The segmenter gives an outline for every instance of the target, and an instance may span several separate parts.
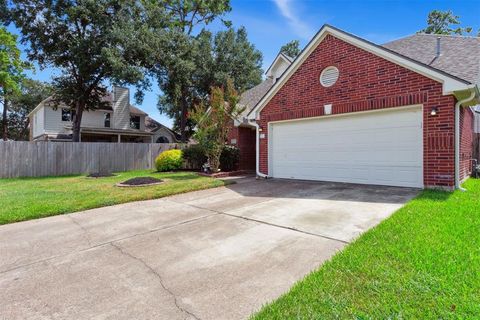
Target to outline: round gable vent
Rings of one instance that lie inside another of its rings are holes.
[[[339,71],[336,67],[332,66],[329,66],[323,70],[320,76],[320,81],[321,85],[325,87],[329,87],[335,84],[338,79],[339,75]]]

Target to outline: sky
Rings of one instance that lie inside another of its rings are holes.
[[[282,45],[292,40],[299,40],[303,48],[323,24],[329,24],[378,44],[382,44],[386,42],[412,34],[426,27],[426,21],[428,14],[431,10],[451,10],[454,14],[458,15],[463,26],[470,26],[474,28],[475,32],[480,29],[480,0],[457,0],[441,1],[415,0],[326,0],[231,0],[232,11],[225,15],[225,19],[230,20],[235,28],[242,26],[246,27],[250,40],[263,55],[263,69],[267,70]],[[153,118],[167,126],[172,126],[172,120],[158,112],[156,105],[160,91],[155,83],[150,91],[145,93],[144,102],[138,106]],[[48,82],[57,71],[51,68],[40,71],[38,67],[34,74],[27,74],[32,78]],[[221,23],[215,22],[206,28],[217,32],[224,29]],[[10,26],[9,31],[18,34],[18,30]]]

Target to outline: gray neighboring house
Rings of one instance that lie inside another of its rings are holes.
[[[161,141],[176,142],[172,137],[173,133],[169,132],[169,129],[155,121],[156,126],[151,125],[153,119],[149,118],[147,113],[130,104],[130,93],[128,88],[114,87],[113,92],[105,97],[110,106],[100,109],[83,112],[81,127],[80,141],[85,142],[118,142],[149,143],[156,142],[160,137],[164,136],[168,138]],[[43,101],[29,114],[30,124],[30,141],[61,141],[65,142],[72,141],[72,119],[74,115],[74,110],[64,105],[56,107],[52,104],[52,96]]]
[[[177,143],[180,141],[180,137],[174,131],[155,120],[147,116],[145,119],[145,129],[153,134],[152,141],[155,143]]]

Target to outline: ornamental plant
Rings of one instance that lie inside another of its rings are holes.
[[[197,124],[196,131],[194,137],[203,148],[212,172],[218,172],[220,164],[220,157],[229,133],[233,119],[237,119],[245,109],[237,106],[239,100],[239,96],[233,85],[233,81],[229,78],[225,88],[221,87],[212,87],[208,102],[197,104],[190,116]]]
[[[159,154],[155,161],[155,164],[157,171],[162,172],[167,171],[171,171],[181,169],[183,162],[182,151],[180,150],[169,150],[163,152]]]

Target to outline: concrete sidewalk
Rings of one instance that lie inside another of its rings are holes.
[[[2,304],[0,319],[242,319],[288,290],[292,284],[314,269],[362,232],[375,225],[414,196],[419,191],[411,189],[278,180],[258,181],[248,178],[235,185],[174,196],[162,199],[125,204],[66,215],[0,226],[0,297]]]

